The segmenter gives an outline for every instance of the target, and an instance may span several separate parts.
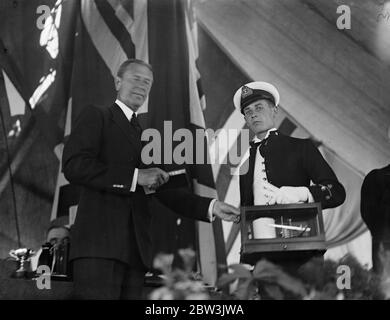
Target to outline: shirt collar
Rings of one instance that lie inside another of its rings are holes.
[[[276,128],[272,128],[268,130],[266,135],[264,139],[267,139],[269,137],[270,133],[270,132],[278,130]],[[252,141],[256,143],[259,142],[263,141],[261,140],[263,139],[260,139],[256,136],[255,136]]]
[[[116,98],[115,102],[121,109],[125,115],[128,120],[130,121],[134,113],[137,117],[137,113],[131,110],[126,104],[121,101],[117,99]]]

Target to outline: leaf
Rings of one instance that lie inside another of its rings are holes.
[[[265,282],[278,284],[280,287],[300,296],[303,297],[307,295],[305,287],[301,281],[292,277],[286,273],[279,267],[265,260],[260,260],[256,265],[253,273],[254,275],[254,279],[261,281],[265,281]]]
[[[279,284],[280,286],[289,291],[302,297],[306,296],[307,294],[306,290],[302,282],[288,275],[282,271],[277,270],[275,271],[279,274],[276,277],[275,282]]]
[[[251,278],[252,276],[252,274],[244,265],[240,264],[232,264],[234,265],[230,265],[229,268],[232,269],[237,276],[237,277],[244,278]]]
[[[258,261],[253,271],[253,275],[256,276],[264,272],[264,271],[276,269],[280,269],[280,267],[264,259],[263,259],[259,261]]]
[[[238,264],[234,264],[228,267],[233,270],[233,272],[225,274],[224,274],[219,278],[218,282],[217,287],[221,288],[227,285],[228,285],[238,279],[251,279],[253,278],[252,274],[244,265]]]
[[[240,300],[246,300],[255,293],[256,288],[253,284],[253,279],[248,279],[244,280],[240,280],[236,291],[235,292],[236,297]]]
[[[230,284],[238,279],[241,279],[235,273],[232,273],[228,274],[223,274],[219,279],[217,285],[218,288],[220,289]]]
[[[270,297],[275,300],[283,300],[284,296],[284,295],[280,289],[277,285],[272,285],[272,284],[270,285],[264,285],[263,288],[265,290],[269,297]]]

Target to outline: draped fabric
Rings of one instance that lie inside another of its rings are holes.
[[[0,256],[6,256],[9,250],[20,246],[27,246],[36,249],[45,238],[45,233],[50,221],[50,212],[57,175],[58,162],[53,149],[62,140],[67,99],[70,85],[69,81],[72,68],[73,39],[75,22],[77,15],[77,2],[67,2],[65,6],[59,1],[2,1],[0,12],[0,88],[6,89],[1,91],[1,117],[0,152],[1,156],[0,175]],[[37,8],[42,5],[48,5],[52,11],[42,23]]]

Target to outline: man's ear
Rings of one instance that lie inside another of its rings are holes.
[[[121,78],[117,76],[115,78],[115,85],[116,91],[119,91],[120,86],[121,82]]]
[[[248,122],[247,117],[243,116],[245,122],[249,127],[249,120]]]

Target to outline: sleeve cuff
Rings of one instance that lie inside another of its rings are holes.
[[[134,172],[131,186],[130,191],[131,192],[135,192],[137,184],[138,176],[138,168],[135,168]]]
[[[215,216],[213,214],[213,209],[214,205],[217,200],[215,199],[214,199],[210,201],[208,212],[208,219],[211,223],[212,222],[215,220]]]

